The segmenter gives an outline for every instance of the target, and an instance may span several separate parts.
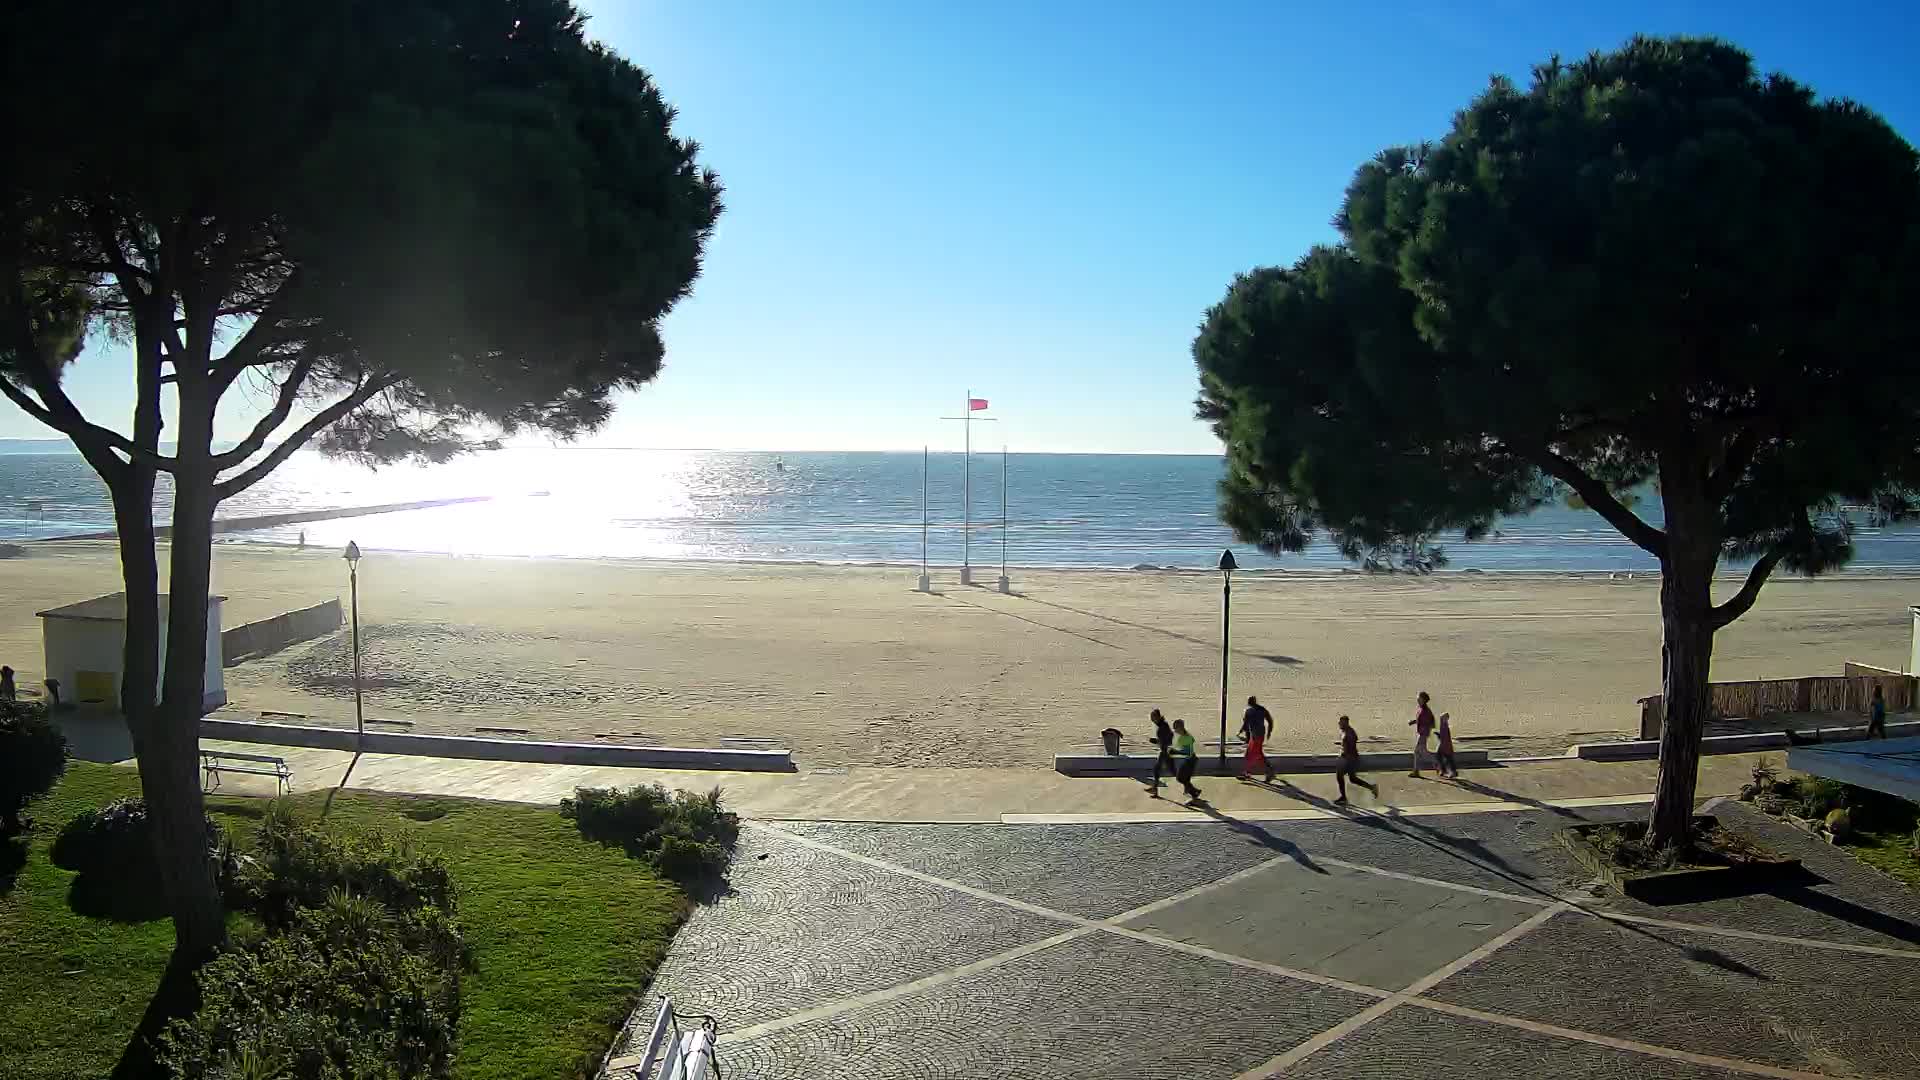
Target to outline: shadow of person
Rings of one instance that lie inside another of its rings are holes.
[[[1551,812],[1557,815],[1578,820],[1580,815],[1568,808],[1550,804],[1488,785],[1455,777],[1452,782],[1462,788],[1491,798],[1518,803]]]
[[[1209,817],[1219,821],[1262,846],[1282,853],[1304,868],[1316,873],[1329,874],[1328,870],[1316,863],[1306,851],[1290,841],[1274,834],[1256,824],[1225,813],[1202,800],[1192,800],[1188,805]]]

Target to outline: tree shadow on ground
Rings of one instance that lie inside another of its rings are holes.
[[[0,842],[0,897],[7,895],[13,888],[20,872],[27,860],[29,848],[26,835],[6,839]]]
[[[1809,872],[1810,882],[1780,886],[1768,890],[1767,894],[1830,918],[1910,944],[1920,944],[1920,926],[1906,920],[1853,902],[1832,894],[1815,890],[1814,885],[1827,884],[1826,880]]]
[[[67,899],[69,908],[76,914],[121,923],[143,923],[170,917],[156,875],[149,868],[145,871],[123,867],[118,870],[90,870],[77,875],[70,885]]]

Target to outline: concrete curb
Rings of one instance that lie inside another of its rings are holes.
[[[1659,740],[1631,740],[1614,742],[1577,744],[1570,749],[1569,756],[1598,761],[1644,760],[1658,758]],[[1792,746],[1785,731],[1707,737],[1702,739],[1701,755],[1748,752]],[[1821,727],[1822,741],[1842,742],[1864,738],[1866,725]],[[1889,738],[1920,734],[1920,720],[1886,724]]]
[[[663,769],[796,772],[789,751],[609,745],[370,731],[358,740],[353,730],[214,718],[201,719],[201,738],[370,753],[557,764]]]
[[[1145,755],[1065,754],[1054,757],[1054,769],[1065,776],[1151,776],[1157,756]],[[1275,773],[1331,772],[1338,768],[1339,755],[1268,754],[1267,758]],[[1413,767],[1413,754],[1410,750],[1360,755],[1360,771],[1409,770]],[[1229,752],[1224,774],[1219,767],[1217,755],[1201,755],[1196,775],[1239,775],[1245,752]],[[1487,767],[1491,762],[1487,751],[1456,751],[1455,762],[1462,768]]]

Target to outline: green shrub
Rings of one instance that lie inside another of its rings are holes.
[[[66,769],[67,743],[61,731],[48,720],[44,703],[8,703],[0,706],[0,838],[18,834],[25,827],[21,815],[28,802],[50,790]]]
[[[1801,816],[1817,820],[1822,819],[1831,811],[1846,805],[1846,786],[1837,781],[1824,778],[1807,776],[1796,780],[1796,794],[1802,804]]]
[[[431,907],[450,912],[455,906],[455,886],[448,868],[438,856],[416,852],[403,841],[377,831],[352,831],[303,822],[278,806],[267,816],[258,834],[259,857],[242,868],[235,887],[236,904],[258,913],[270,927],[289,925],[299,909],[322,907],[336,891],[364,898],[400,914]]]
[[[562,816],[573,821],[583,836],[598,843],[621,847],[630,855],[652,864],[661,874],[686,886],[723,875],[740,832],[738,816],[723,809],[721,789],[715,788],[702,795],[686,791],[670,792],[662,785],[637,785],[629,789],[581,788],[559,805]]]
[[[225,952],[198,972],[202,1004],[191,1018],[175,1021],[161,1039],[160,1061],[171,1077],[228,1080],[271,1076],[280,1080],[405,1080],[450,1076],[460,1009],[461,963],[448,961],[465,951],[449,918],[431,905],[399,913],[371,898],[334,890],[320,906],[296,910],[282,932]]]
[[[1830,834],[1837,840],[1846,840],[1853,834],[1853,824],[1849,810],[1842,808],[1835,808],[1826,814],[1824,820]]]
[[[129,884],[156,880],[157,872],[149,813],[142,797],[119,798],[105,807],[81,812],[68,821],[51,846],[50,857],[53,864],[81,873],[109,873],[128,880]],[[209,816],[205,822],[209,854],[218,854],[225,843],[225,833]]]

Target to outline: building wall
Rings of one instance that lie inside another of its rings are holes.
[[[79,672],[83,671],[104,672],[112,674],[112,688],[103,701],[86,707],[118,709],[124,649],[125,622],[54,617],[42,619],[44,667],[50,677],[59,680],[63,702],[81,705]],[[205,668],[203,676],[203,707],[209,711],[226,703],[221,627],[222,603],[210,599]],[[159,660],[163,678],[166,658],[167,621],[162,618]],[[160,694],[160,682],[156,682],[155,695]]]

